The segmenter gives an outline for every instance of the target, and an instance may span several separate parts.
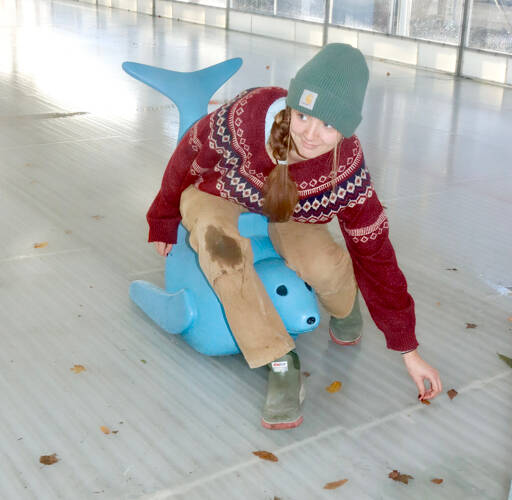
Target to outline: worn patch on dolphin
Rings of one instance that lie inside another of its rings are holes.
[[[235,239],[225,234],[222,230],[210,225],[207,229],[205,234],[206,250],[214,261],[234,267],[242,262],[242,252],[240,246]]]

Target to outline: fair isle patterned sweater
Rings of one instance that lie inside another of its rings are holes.
[[[372,185],[364,160],[360,143],[356,136],[342,140],[338,156],[339,165],[333,190],[331,176],[332,158],[330,153],[292,165],[289,171],[298,188],[299,200],[293,214],[293,220],[303,223],[326,223],[336,216],[351,256],[358,285],[373,319],[386,338],[388,348],[399,351],[407,351],[416,348],[414,302],[408,292],[405,278],[398,266],[393,248],[388,237],[388,221]],[[286,95],[285,89],[271,87],[251,89],[243,92],[234,99],[198,121],[185,135],[172,155],[164,175],[161,188],[146,217],[150,226],[149,241],[175,242],[180,219],[179,204],[181,194],[185,188],[192,184],[202,191],[230,200],[245,207],[250,211],[260,213],[263,201],[262,191],[266,178],[274,166],[265,148],[265,119],[268,108],[274,101]]]

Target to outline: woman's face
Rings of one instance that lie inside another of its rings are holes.
[[[338,131],[331,126],[316,118],[293,109],[291,111],[290,132],[300,155],[307,159],[314,158],[334,149],[343,136]]]

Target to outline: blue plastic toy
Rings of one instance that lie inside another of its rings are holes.
[[[177,241],[166,260],[165,277],[165,291],[146,281],[136,281],[131,284],[130,297],[146,314],[162,328],[169,333],[182,334],[184,340],[199,352],[209,355],[224,355],[240,353],[240,351],[225,319],[222,306],[199,266],[197,255],[188,244],[188,233],[180,224]],[[319,312],[315,296],[310,286],[300,279],[297,274],[286,266],[284,261],[275,251],[268,236],[266,218],[257,214],[242,214],[239,219],[239,231],[242,236],[250,237],[254,256],[254,266],[266,290],[290,334],[294,338],[298,335],[315,329],[319,323]]]
[[[234,58],[195,72],[179,72],[132,62],[123,62],[122,67],[128,74],[158,91],[172,100],[178,108],[180,121],[178,140],[182,137],[189,127],[208,112],[208,103],[213,95],[242,65],[242,58]]]
[[[149,317],[168,333],[181,334],[186,342],[199,352],[209,355],[226,355],[240,353],[239,348],[226,321],[222,306],[200,268],[197,256],[188,243],[188,233],[180,224],[178,232],[178,240],[166,260],[165,277],[165,291],[146,281],[134,281],[130,287],[130,297]],[[315,295],[311,287],[298,277],[296,273],[287,267],[284,261],[276,252],[268,235],[268,223],[266,217],[256,214],[242,214],[239,219],[239,230],[241,235],[250,238],[254,256],[254,266],[286,328],[292,337],[314,330],[318,326],[320,317]],[[193,123],[207,112],[209,101],[214,92],[241,67],[242,59],[236,58],[192,73],[181,73],[130,62],[123,63],[123,69],[132,76],[161,92],[177,104],[180,115],[179,139]]]

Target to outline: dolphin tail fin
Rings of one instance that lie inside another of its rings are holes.
[[[213,95],[242,65],[242,58],[234,58],[194,72],[179,72],[132,62],[123,62],[122,67],[126,73],[153,88],[168,97],[177,105],[180,116],[179,140],[189,127],[208,112],[208,102]]]
[[[130,288],[130,296],[133,302],[139,306],[152,320],[168,333],[179,334],[183,333],[191,326],[196,315],[196,310],[191,293],[185,289],[172,293],[165,291],[146,281],[138,280],[131,283]]]

